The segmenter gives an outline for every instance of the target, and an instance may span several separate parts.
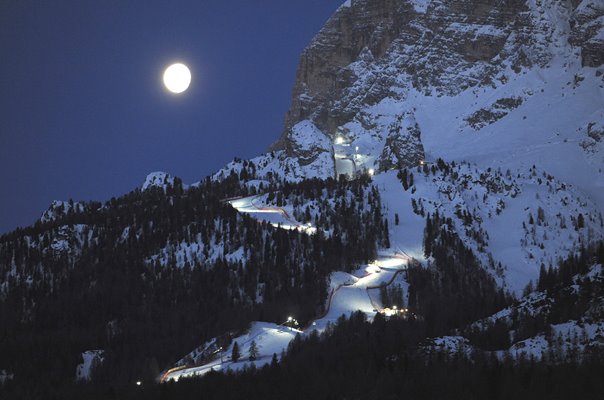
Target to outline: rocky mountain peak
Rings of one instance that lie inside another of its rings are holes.
[[[300,59],[290,109],[286,116],[284,134],[270,149],[284,150],[288,157],[298,158],[301,165],[313,164],[324,153],[339,153],[331,145],[342,135],[351,148],[336,158],[336,175],[338,171],[337,158],[352,160],[355,172],[360,168],[388,168],[396,164],[411,164],[424,158],[424,150],[421,146],[422,125],[415,126],[411,135],[406,128],[392,133],[397,121],[413,118],[415,108],[406,102],[411,93],[419,93],[425,96],[454,96],[473,88],[493,88],[532,68],[546,68],[554,59],[580,56],[584,66],[596,67],[604,63],[604,7],[596,0],[553,1],[535,0],[480,1],[460,0],[351,0],[340,7],[304,51]],[[314,137],[319,132],[329,140],[320,140],[311,150],[298,142],[302,127],[312,125]],[[355,161],[358,152],[361,157]]]

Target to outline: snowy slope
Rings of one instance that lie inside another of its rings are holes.
[[[415,257],[421,258],[424,221],[406,207],[400,209],[399,203],[409,205],[412,198],[423,199],[430,213],[437,209],[449,216],[455,215],[455,207],[462,207],[472,214],[475,208],[483,222],[479,228],[490,237],[482,250],[485,267],[494,269],[499,262],[506,271],[504,275],[499,271],[499,281],[518,294],[530,280],[535,280],[540,264],[551,265],[580,246],[602,237],[602,224],[600,215],[604,210],[604,82],[600,69],[584,68],[575,56],[556,57],[551,65],[526,70],[521,74],[510,74],[510,79],[487,87],[470,88],[454,96],[432,96],[410,89],[403,100],[387,98],[363,111],[362,117],[343,125],[342,132],[331,145],[333,156],[324,151],[312,164],[302,166],[281,151],[265,155],[249,161],[257,165],[257,172],[268,180],[275,176],[296,181],[302,176],[327,178],[341,173],[350,175],[371,170],[381,173],[378,162],[386,139],[385,134],[403,113],[411,114],[421,130],[421,138],[427,162],[435,162],[438,158],[464,165],[471,164],[473,170],[462,172],[477,178],[488,170],[512,176],[506,182],[517,186],[519,194],[515,196],[488,193],[487,205],[471,198],[477,196],[481,199],[488,190],[477,183],[468,188],[458,186],[458,182],[441,183],[419,177],[416,194],[404,193],[391,173],[375,177],[387,207],[391,210],[392,241]],[[539,208],[545,211],[547,221],[556,221],[558,226],[572,228],[572,221],[579,214],[589,215],[589,228],[583,232],[575,232],[571,229],[527,225],[530,213],[535,219]],[[457,197],[457,201],[443,201],[443,190],[452,190]],[[394,227],[394,209],[404,221],[399,227]],[[240,168],[241,164],[230,165],[219,173]],[[505,203],[505,208],[495,215],[498,201]],[[312,133],[316,137],[316,127],[309,125]],[[297,125],[297,132],[307,125]]]
[[[473,323],[463,332],[470,337],[478,332],[485,332],[491,329],[504,329],[511,343],[509,347],[489,351],[500,359],[508,357],[515,359],[535,359],[553,363],[580,359],[591,354],[599,354],[604,348],[604,323],[601,319],[604,302],[601,289],[604,278],[602,265],[596,264],[591,267],[587,273],[573,277],[571,286],[559,287],[553,290],[533,292],[522,298],[515,304],[500,311],[493,315]],[[444,336],[429,340],[423,348],[426,352],[441,352],[463,354],[471,358],[473,351],[481,350],[463,336]],[[571,309],[573,299],[579,302],[584,300],[585,293],[595,293],[586,304],[585,311],[573,319],[564,318],[547,324],[550,318],[559,318],[561,310]],[[535,321],[542,321],[537,334],[525,335],[522,330]]]
[[[409,260],[403,256],[390,253],[385,253],[369,265],[361,266],[352,274],[341,272],[332,273],[330,280],[330,293],[327,302],[327,312],[309,325],[308,332],[315,330],[321,332],[330,324],[334,324],[341,315],[348,317],[354,311],[363,311],[371,321],[376,313],[389,305],[382,304],[377,290],[380,286],[389,285],[406,269]],[[406,281],[397,281],[405,286],[405,293],[407,293]]]
[[[533,165],[545,170],[565,182],[575,185],[603,209],[604,205],[604,151],[589,151],[584,144],[588,139],[587,128],[591,123],[600,124],[604,121],[604,93],[602,76],[598,77],[595,69],[580,68],[579,61],[568,59],[565,63],[548,68],[531,70],[524,74],[515,76],[504,85],[493,88],[470,89],[456,97],[426,97],[414,92],[411,97],[411,102],[417,110],[416,117],[422,127],[422,137],[428,161],[439,157],[449,160],[465,160],[476,163],[483,168],[527,169]],[[519,106],[509,111],[504,117],[476,130],[466,120],[480,110],[489,108],[500,99],[523,98]]]
[[[286,229],[297,229],[311,234],[317,230],[308,223],[304,224],[296,220],[293,216],[293,210],[291,206],[285,208],[277,207],[267,203],[268,194],[244,198],[232,200],[228,202],[241,213],[249,214],[258,219],[269,223],[276,227],[280,227]]]
[[[159,380],[163,382],[171,380],[177,381],[184,377],[202,376],[211,371],[229,370],[236,371],[252,366],[260,367],[270,363],[274,353],[279,358],[282,352],[286,350],[289,343],[298,334],[309,334],[314,331],[322,332],[329,326],[335,324],[339,317],[344,315],[348,318],[352,312],[363,311],[371,321],[376,312],[381,311],[386,305],[381,304],[377,290],[380,286],[392,284],[406,267],[408,261],[403,257],[392,255],[384,255],[370,265],[362,266],[352,274],[341,272],[336,272],[331,275],[330,292],[326,304],[327,312],[316,320],[312,321],[304,331],[288,327],[283,324],[279,325],[266,322],[253,322],[247,333],[233,338],[233,343],[224,349],[220,348],[213,352],[211,360],[204,360],[198,365],[195,361],[201,352],[195,350],[178,362],[178,366],[163,373]],[[233,362],[230,358],[235,341],[239,345],[242,356],[237,362]],[[258,349],[257,360],[249,361],[250,347],[253,340],[256,344]],[[398,284],[407,285],[403,280],[398,280]]]
[[[408,287],[401,274],[406,268],[410,259],[407,255],[390,252],[384,252],[371,264],[361,266],[351,274],[343,272],[333,272],[330,277],[330,288],[326,302],[326,313],[310,323],[303,331],[284,326],[266,322],[254,322],[245,334],[233,338],[232,344],[225,348],[217,347],[217,340],[212,340],[187,355],[177,363],[175,367],[163,373],[159,380],[163,382],[171,380],[177,381],[184,377],[201,376],[211,371],[226,370],[236,371],[248,367],[252,364],[259,367],[271,362],[273,354],[279,355],[286,350],[289,343],[297,334],[309,334],[314,331],[323,332],[330,324],[334,324],[341,315],[349,316],[352,312],[363,311],[370,320],[387,305],[382,304],[379,295],[379,287],[396,283],[404,287],[405,294]],[[315,234],[316,228],[308,224],[303,225],[292,219],[284,209],[276,207],[269,207],[261,200],[264,196],[253,196],[229,201],[240,213],[248,213],[253,217],[285,228],[298,229],[310,235]],[[240,346],[242,357],[237,363],[229,359],[235,342]],[[251,362],[248,357],[252,340],[257,344],[258,358]],[[209,352],[210,360],[206,359]]]
[[[300,331],[280,325],[264,322],[253,322],[248,332],[241,336],[234,338],[231,345],[214,353],[213,360],[198,366],[192,367],[177,368],[170,370],[163,374],[161,378],[162,382],[171,381],[169,380],[177,381],[182,378],[201,376],[211,371],[231,370],[236,371],[248,367],[252,364],[258,367],[260,367],[271,362],[273,354],[280,355],[287,347],[289,343]],[[237,342],[241,352],[241,359],[235,362],[230,358],[235,341]],[[256,361],[249,361],[250,346],[253,340],[257,344],[258,354]]]
[[[574,188],[556,180],[549,174],[532,168],[522,171],[507,172],[481,169],[474,165],[463,163],[450,168],[448,173],[431,165],[428,174],[418,169],[410,170],[414,175],[414,185],[405,191],[395,172],[380,174],[374,178],[389,213],[392,246],[401,248],[412,256],[421,260],[423,256],[422,244],[425,215],[437,213],[453,220],[456,231],[482,262],[483,266],[505,287],[519,295],[530,280],[536,281],[541,264],[554,266],[559,258],[565,258],[582,245],[604,237],[602,216],[597,205]],[[399,225],[395,225],[396,213],[399,217]],[[583,219],[583,226],[579,227],[578,219]]]
[[[390,214],[391,242],[421,260],[424,220],[409,208],[412,200],[422,204],[423,214],[437,211],[456,220],[456,231],[467,241],[499,283],[518,294],[529,281],[535,279],[541,264],[548,266],[577,249],[602,237],[602,213],[604,209],[604,65],[585,57],[586,51],[596,50],[604,28],[604,8],[600,1],[586,0],[576,3],[531,1],[508,4],[490,4],[475,15],[469,2],[400,1],[384,6],[392,15],[378,13],[367,0],[343,4],[305,51],[301,61],[286,129],[273,152],[250,160],[261,180],[339,177],[341,173],[350,177],[372,171]],[[471,181],[449,180],[440,173],[430,178],[417,176],[415,193],[403,192],[389,169],[414,166],[424,161],[435,164],[438,158],[464,166],[459,172]],[[364,26],[375,35],[363,47],[349,38]],[[242,162],[231,163],[214,178],[241,171]],[[348,61],[332,54],[350,47],[357,49]],[[513,189],[493,194],[490,184],[512,185]],[[585,228],[574,229],[579,213],[587,220]],[[464,213],[472,214],[472,224],[456,217]],[[338,83],[332,88],[325,85],[328,76]],[[528,224],[538,213],[541,217],[538,224]],[[345,24],[356,19],[351,34]],[[392,224],[397,213],[401,225]]]

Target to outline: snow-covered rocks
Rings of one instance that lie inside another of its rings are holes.
[[[149,189],[153,187],[160,188],[165,190],[169,187],[174,185],[174,177],[165,172],[157,171],[159,172],[153,172],[148,175],[145,180],[141,188],[144,191]]]
[[[422,346],[422,350],[427,353],[443,353],[447,355],[453,355],[453,354],[469,356],[473,352],[474,348],[470,343],[469,340],[461,336],[443,336],[430,339],[426,344]]]
[[[586,44],[599,40],[601,7],[595,0],[585,0],[573,11],[572,6],[556,2],[524,1],[482,4],[479,12],[472,1],[394,1],[378,7],[370,0],[358,0],[345,7],[340,7],[305,50],[300,60],[291,108],[287,115],[285,133],[274,149],[285,149],[293,138],[293,129],[299,121],[310,120],[332,140],[345,125],[354,120],[362,121],[368,110],[386,98],[399,101],[401,110],[415,106],[412,100],[414,91],[430,96],[454,96],[470,88],[481,90],[511,81],[510,77],[524,69],[546,67],[560,52],[574,58],[573,51],[568,44],[569,35],[573,37],[572,44],[583,49],[585,65],[597,66],[601,63],[596,46]],[[379,135],[387,125],[367,123],[366,128]]]
[[[308,179],[317,178],[324,179],[335,176],[334,163],[334,158],[332,154],[322,150],[313,161],[303,166],[296,157],[290,157],[285,150],[276,150],[248,160],[236,159],[215,173],[212,177],[215,180],[222,180],[232,174],[236,174],[246,180],[246,176],[252,173],[258,178],[247,183],[257,188],[261,184],[265,185],[277,178],[293,182],[298,182],[304,179]]]
[[[520,106],[523,101],[523,97],[508,97],[499,99],[487,108],[481,108],[470,115],[465,119],[472,128],[479,130],[484,127],[491,124],[504,117],[512,110]]]
[[[583,65],[594,67],[604,64],[604,6],[601,1],[595,0],[582,0],[574,10],[570,24],[572,28],[570,42],[581,47],[581,56]]]
[[[65,225],[57,228],[56,233],[53,237],[49,247],[42,250],[46,253],[50,252],[55,255],[68,254],[73,255],[77,255],[90,233],[89,227],[87,225],[79,224],[73,225]]]
[[[301,164],[305,165],[309,164],[316,160],[321,153],[331,153],[332,145],[330,139],[322,132],[309,120],[304,120],[294,126],[289,137],[289,146],[288,151],[298,156]]]
[[[64,201],[54,200],[51,204],[47,210],[43,213],[40,219],[41,223],[46,223],[51,222],[64,217],[70,214],[81,213],[87,210],[86,205],[83,203],[71,201]]]

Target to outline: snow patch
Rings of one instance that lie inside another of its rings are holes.
[[[0,370],[0,385],[5,383],[10,380],[14,379],[14,374],[10,373],[6,370]]]
[[[431,0],[410,0],[410,1],[414,8],[417,13],[424,14],[426,13],[427,9],[431,2]]]
[[[82,358],[83,362],[77,366],[76,371],[76,380],[89,381],[92,379],[92,373],[94,369],[101,364],[104,360],[104,350],[90,350],[82,353]]]
[[[451,355],[454,354],[462,354],[468,356],[475,350],[467,339],[461,336],[443,336],[430,339],[428,344],[423,346],[424,351],[431,353],[433,352],[438,353],[443,353]]]

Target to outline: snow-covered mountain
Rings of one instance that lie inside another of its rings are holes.
[[[425,263],[432,262],[424,247],[426,219],[435,214],[451,221],[450,225],[500,286],[519,296],[525,287],[538,281],[542,268],[553,267],[569,255],[604,238],[604,43],[604,5],[596,1],[534,1],[488,2],[419,0],[382,1],[356,0],[344,2],[302,54],[283,134],[267,153],[249,161],[236,160],[213,176],[219,180],[235,173],[254,186],[280,178],[294,183],[306,178],[372,175],[387,211],[391,245]],[[467,338],[460,336],[434,339],[434,344],[454,351],[472,348]],[[507,352],[518,355],[540,340],[542,353],[546,351],[542,335],[514,344]],[[567,336],[580,329],[571,321],[551,328]],[[356,310],[352,300],[348,312]],[[599,335],[597,326],[590,334]],[[256,216],[264,219],[261,209]]]
[[[235,160],[204,180],[188,185],[164,172],[149,173],[142,187],[105,203],[54,202],[35,225],[0,237],[0,311],[7,334],[8,342],[0,342],[0,381],[26,382],[37,368],[68,371],[69,379],[115,382],[136,378],[174,380],[229,369],[236,371],[276,364],[300,336],[319,341],[317,331],[328,335],[336,323],[358,311],[368,322],[398,316],[435,334],[419,349],[426,353],[472,354],[481,349],[501,358],[531,355],[543,360],[602,351],[602,268],[604,225],[604,4],[598,0],[480,0],[346,0],[302,53],[283,134],[266,153],[250,160]],[[22,355],[41,356],[40,367],[23,360]],[[233,359],[236,342],[243,358]],[[64,331],[76,339],[63,343]],[[294,327],[292,314],[304,325]]]
[[[324,153],[350,160],[349,164],[328,162],[323,168],[336,173],[414,165],[420,158],[476,161],[484,167],[531,165],[536,163],[567,181],[580,185],[595,196],[603,186],[601,149],[602,111],[604,6],[599,1],[585,0],[581,2],[541,1],[474,2],[470,1],[390,1],[358,0],[340,8],[302,54],[284,133],[272,148],[298,160],[301,165],[325,163]],[[565,154],[568,164],[560,165],[560,154]]]
[[[425,263],[431,262],[424,249],[426,217],[435,214],[451,219],[451,227],[500,286],[520,297],[525,286],[538,281],[540,269],[550,267],[584,247],[604,238],[604,39],[604,5],[596,1],[533,1],[487,2],[419,0],[354,0],[345,2],[302,53],[284,132],[268,153],[248,161],[236,160],[214,175],[218,181],[235,173],[251,186],[282,179],[294,183],[307,178],[354,177],[369,173],[379,191],[388,216],[391,246]],[[455,350],[468,341],[461,337],[434,340]],[[252,216],[267,219],[261,208]],[[347,312],[358,309],[352,299]]]
[[[218,178],[250,168],[259,179],[281,177],[291,182],[310,177],[328,178],[343,174],[353,177],[366,172],[375,174],[388,209],[397,210],[403,226],[414,228],[393,231],[392,241],[408,245],[406,250],[421,249],[422,225],[410,210],[411,199],[428,209],[421,214],[438,212],[457,221],[454,229],[471,243],[480,231],[481,238],[474,247],[501,284],[518,295],[530,280],[536,280],[541,264],[549,265],[603,236],[604,178],[604,7],[599,1],[513,1],[507,2],[435,1],[395,1],[360,0],[347,2],[339,8],[302,54],[283,135],[266,154],[246,162],[233,162],[214,176]],[[412,194],[403,192],[396,180],[380,174],[405,168],[419,178]],[[414,172],[415,168],[431,170],[439,158],[455,170],[452,175],[440,168],[431,174]],[[577,218],[589,220],[589,226],[577,229]],[[539,214],[540,223],[528,223]],[[473,214],[471,223],[461,216]]]

